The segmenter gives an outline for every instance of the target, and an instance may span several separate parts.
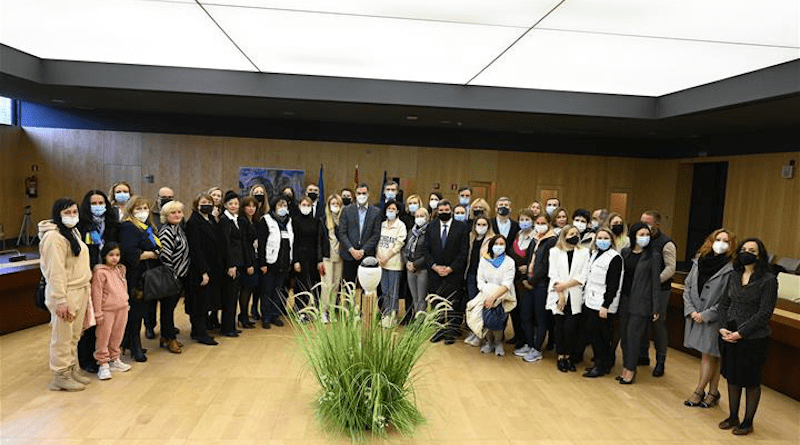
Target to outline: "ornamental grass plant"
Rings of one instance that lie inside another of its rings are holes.
[[[290,321],[296,333],[307,364],[320,386],[318,399],[314,403],[316,411],[324,427],[336,434],[347,435],[354,441],[360,441],[371,435],[385,436],[388,428],[392,427],[402,434],[409,436],[424,419],[416,404],[414,384],[418,374],[414,367],[430,343],[429,338],[441,328],[440,319],[451,307],[447,300],[435,295],[428,295],[428,310],[418,312],[407,326],[386,328],[381,326],[381,314],[379,310],[368,311],[365,320],[352,283],[347,283],[339,294],[339,304],[330,306],[330,323],[324,323],[319,310],[313,303],[298,311],[288,309]],[[314,289],[297,294],[295,298],[305,294],[314,302]]]

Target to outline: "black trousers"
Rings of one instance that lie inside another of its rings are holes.
[[[519,303],[509,312],[514,333],[515,344],[515,348],[520,348],[526,343],[525,338],[524,330],[522,322],[521,309]],[[519,296],[528,290],[521,285],[515,283],[516,293]]]
[[[606,372],[608,372],[613,366],[614,360],[612,356],[613,352],[611,346],[613,331],[614,314],[608,313],[606,319],[601,318],[598,311],[592,309],[584,306],[583,311],[585,313],[586,327],[586,333],[593,350],[595,359],[594,366]]]
[[[298,295],[302,292],[311,292],[314,296],[314,301],[318,306],[319,287],[314,288],[320,281],[320,277],[316,261],[305,259],[298,261],[301,266],[301,271],[295,274],[295,285],[294,289],[295,297],[295,306],[296,310],[300,310],[306,307],[309,303],[310,298],[308,294]]]
[[[555,322],[554,330],[557,354],[562,355],[570,355],[574,353],[577,339],[578,327],[578,318],[572,313],[570,299],[568,298],[562,314],[554,314]]]
[[[444,330],[447,335],[453,338],[461,337],[461,327],[464,316],[462,300],[463,300],[462,289],[462,273],[455,271],[444,278],[433,270],[428,270],[428,286],[429,292],[437,295],[448,300],[452,306],[453,310],[449,312],[439,321],[445,325]]]
[[[77,346],[77,354],[80,367],[85,370],[95,368],[97,367],[97,362],[93,355],[95,351],[96,343],[96,326],[93,326],[85,330],[84,330]]]
[[[288,273],[273,271],[268,269],[267,274],[263,275],[261,281],[261,293],[260,306],[262,321],[269,322],[278,319],[282,314],[286,315],[285,300],[286,291],[284,284],[287,280]]]
[[[349,260],[343,260],[342,273],[342,279],[346,282],[357,283],[357,274],[361,261]]]
[[[189,298],[187,302],[190,318],[192,330],[192,336],[195,338],[203,338],[209,336],[207,329],[207,321],[208,313],[211,308],[211,301],[217,301],[220,290],[221,282],[214,280],[205,286],[193,286],[190,290]]]
[[[153,300],[146,303],[146,311],[144,315],[144,326],[149,329],[155,329],[157,322],[157,310],[158,300]]]
[[[645,316],[634,314],[628,314],[626,326],[626,331],[624,339],[623,356],[623,366],[629,370],[636,370],[638,364],[641,347],[652,319],[652,316]]]
[[[668,342],[668,334],[666,326],[666,322],[667,309],[666,305],[662,305],[662,307],[658,308],[659,318],[654,323],[652,320],[643,334],[639,357],[645,359],[649,359],[649,330],[652,329],[655,348],[656,350],[656,360],[659,364],[665,362],[666,358]],[[667,303],[671,290],[662,291],[661,300]]]
[[[176,338],[175,332],[174,311],[180,298],[180,295],[175,295],[173,296],[164,298],[159,300],[161,308],[159,316],[161,327],[161,337],[170,340]]]
[[[230,333],[235,331],[235,323],[236,309],[238,301],[238,295],[240,288],[240,283],[239,276],[232,278],[227,274],[223,276],[221,292],[222,302],[222,316],[220,330],[221,333]]]

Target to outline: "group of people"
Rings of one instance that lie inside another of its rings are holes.
[[[157,307],[160,303],[160,346],[174,353],[182,352],[173,312],[181,295],[191,322],[191,338],[202,344],[217,345],[210,332],[233,338],[260,322],[263,329],[284,326],[288,288],[293,287],[297,309],[318,303],[323,323],[329,323],[342,282],[357,282],[357,269],[364,258],[375,257],[381,267],[380,306],[384,328],[407,322],[426,307],[428,294],[446,297],[453,306],[430,341],[453,344],[467,328],[466,343],[487,354],[505,355],[504,343],[512,344],[514,355],[530,363],[540,361],[545,349],[555,349],[557,369],[562,372],[576,371],[588,345],[592,345],[593,362],[582,375],[588,378],[603,377],[614,368],[617,344],[622,348],[622,371],[617,378],[620,384],[634,384],[638,366],[649,366],[649,337],[652,329],[656,351],[652,376],[664,376],[667,349],[666,310],[676,263],[676,245],[661,229],[658,211],[647,211],[629,228],[622,215],[604,209],[567,211],[557,198],[534,203],[512,215],[512,200],[502,196],[491,206],[465,186],[458,191],[458,203],[452,203],[435,190],[426,198],[416,194],[403,198],[397,182],[385,183],[376,206],[366,183],[323,198],[316,184],[309,184],[298,199],[290,186],[271,196],[264,185],[253,186],[245,196],[215,187],[194,197],[190,213],[167,186],[159,190],[155,205],[135,194],[127,182],[114,183],[107,195],[98,189],[89,191],[80,204],[66,198],[55,201],[51,220],[39,223],[42,273],[46,281],[46,303],[52,314],[51,368],[54,373],[53,390],[82,390],[88,380],[77,371],[77,365],[106,379],[131,367],[119,359],[127,348],[135,361],[147,360],[140,336],[143,322],[147,338],[155,338]],[[777,280],[768,267],[766,247],[755,237],[738,244],[731,231],[721,228],[710,235],[697,254],[685,285],[686,346],[702,352],[700,379],[686,406],[711,407],[719,402],[719,373],[727,377],[731,415],[719,426],[743,435],[752,430],[769,332],[768,321],[777,297]],[[143,276],[164,265],[181,284],[182,292],[145,300]],[[737,420],[742,387],[748,389],[744,420]],[[506,340],[503,335],[510,314],[514,337]],[[406,298],[406,314],[400,318],[399,299]]]

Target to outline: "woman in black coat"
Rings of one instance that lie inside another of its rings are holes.
[[[101,263],[100,252],[103,245],[111,241],[118,242],[118,235],[119,217],[116,209],[110,202],[105,193],[99,190],[90,190],[84,197],[79,209],[79,220],[78,227],[82,240],[89,248],[90,264],[92,270],[96,264]],[[93,355],[96,341],[95,327],[93,326],[84,331],[78,344],[77,353],[80,367],[91,373],[97,373],[98,365]]]
[[[632,241],[632,247],[625,248],[622,252],[624,270],[623,281],[618,312],[620,312],[620,329],[624,331],[622,336],[623,352],[623,368],[622,375],[618,377],[620,384],[633,384],[638,360],[638,352],[643,341],[647,341],[648,328],[651,322],[662,316],[666,315],[655,312],[661,305],[660,287],[661,253],[650,247],[650,231],[646,224],[638,222],[631,226],[629,234]]]
[[[214,206],[213,199],[209,194],[201,193],[195,199],[193,203],[193,212],[186,225],[186,233],[189,246],[190,267],[189,272],[189,284],[186,294],[186,310],[190,317],[192,327],[191,337],[200,343],[210,345],[218,344],[208,333],[207,318],[213,303],[219,301],[220,289],[223,273],[223,265],[221,256],[222,244],[213,214]]]
[[[119,242],[121,250],[121,261],[126,267],[126,276],[128,287],[130,309],[123,344],[123,349],[129,349],[135,361],[144,362],[147,358],[141,344],[141,328],[146,306],[142,299],[143,281],[143,275],[146,270],[157,267],[161,264],[158,258],[161,244],[151,220],[150,206],[148,200],[139,196],[133,196],[126,205],[125,212],[119,233]]]
[[[733,262],[734,272],[729,275],[728,291],[722,295],[718,308],[720,320],[720,350],[722,357],[721,373],[728,381],[729,417],[718,424],[721,429],[733,429],[733,435],[747,435],[753,431],[753,422],[760,399],[762,370],[766,360],[768,341],[771,331],[769,324],[777,299],[777,278],[769,269],[767,252],[762,242],[756,238],[751,238],[744,241],[739,247]],[[739,423],[739,411],[742,387],[746,387],[747,399],[744,419]]]
[[[237,337],[240,332],[236,328],[235,322],[236,318],[236,310],[241,284],[240,278],[243,274],[254,275],[252,249],[244,249],[248,227],[247,221],[239,215],[239,197],[234,191],[227,191],[222,201],[225,208],[224,212],[219,219],[218,228],[222,245],[222,256],[224,264],[224,272],[221,289],[222,305],[222,317],[220,331],[222,335],[229,337]]]
[[[295,284],[295,295],[304,291],[311,291],[314,286],[321,281],[319,270],[322,264],[322,245],[321,241],[326,236],[321,220],[314,217],[311,213],[313,202],[308,196],[301,198],[299,205],[299,214],[292,218],[294,231],[293,260],[293,268],[296,275]],[[308,295],[295,298],[295,305],[298,311],[308,305]]]

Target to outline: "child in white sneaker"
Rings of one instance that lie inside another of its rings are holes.
[[[120,346],[127,321],[128,313],[128,297],[125,265],[119,264],[121,253],[118,243],[108,242],[102,247],[101,254],[104,264],[99,264],[95,266],[93,275],[91,296],[97,325],[96,334],[96,348],[94,356],[99,365],[98,378],[103,381],[111,378],[111,371],[128,371],[131,367],[120,360]]]

